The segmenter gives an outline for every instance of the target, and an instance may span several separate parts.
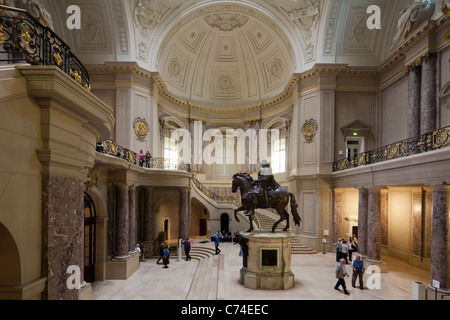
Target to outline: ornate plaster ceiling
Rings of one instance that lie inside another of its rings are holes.
[[[182,99],[198,104],[225,107],[234,107],[258,103],[273,98],[284,91],[296,68],[294,55],[292,46],[284,32],[270,18],[244,6],[234,5],[214,5],[187,15],[173,27],[164,40],[158,54],[157,67],[166,85],[169,92]]]

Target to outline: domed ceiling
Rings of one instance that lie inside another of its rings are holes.
[[[213,5],[193,12],[181,19],[168,33],[158,53],[157,67],[169,92],[179,98],[196,104],[225,107],[235,107],[254,104],[273,98],[284,91],[296,68],[292,46],[287,37],[278,25],[266,16],[254,9],[237,5]]]

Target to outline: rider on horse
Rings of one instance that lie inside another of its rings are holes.
[[[253,200],[256,208],[257,200],[257,195],[264,193],[267,207],[269,207],[269,196],[271,196],[270,192],[282,187],[275,181],[270,164],[267,160],[263,160],[261,164],[262,168],[258,174],[258,180],[254,181],[255,186],[251,193],[254,195]]]

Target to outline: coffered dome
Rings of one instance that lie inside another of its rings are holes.
[[[223,107],[235,107],[256,104],[273,98],[283,92],[296,69],[295,58],[292,46],[283,30],[267,16],[255,9],[245,6],[229,4],[225,5],[214,5],[191,12],[176,23],[168,33],[160,48],[157,66],[168,91],[177,97],[195,104]]]

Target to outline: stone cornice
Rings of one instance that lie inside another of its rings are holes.
[[[115,124],[115,120],[113,116],[113,110],[94,95],[88,92],[71,78],[55,66],[26,66],[17,66],[17,68],[26,79],[27,83],[27,90],[30,95],[37,99],[51,99],[57,101],[69,112],[86,122],[84,126],[89,126],[91,131],[96,135],[97,142],[108,138]]]

